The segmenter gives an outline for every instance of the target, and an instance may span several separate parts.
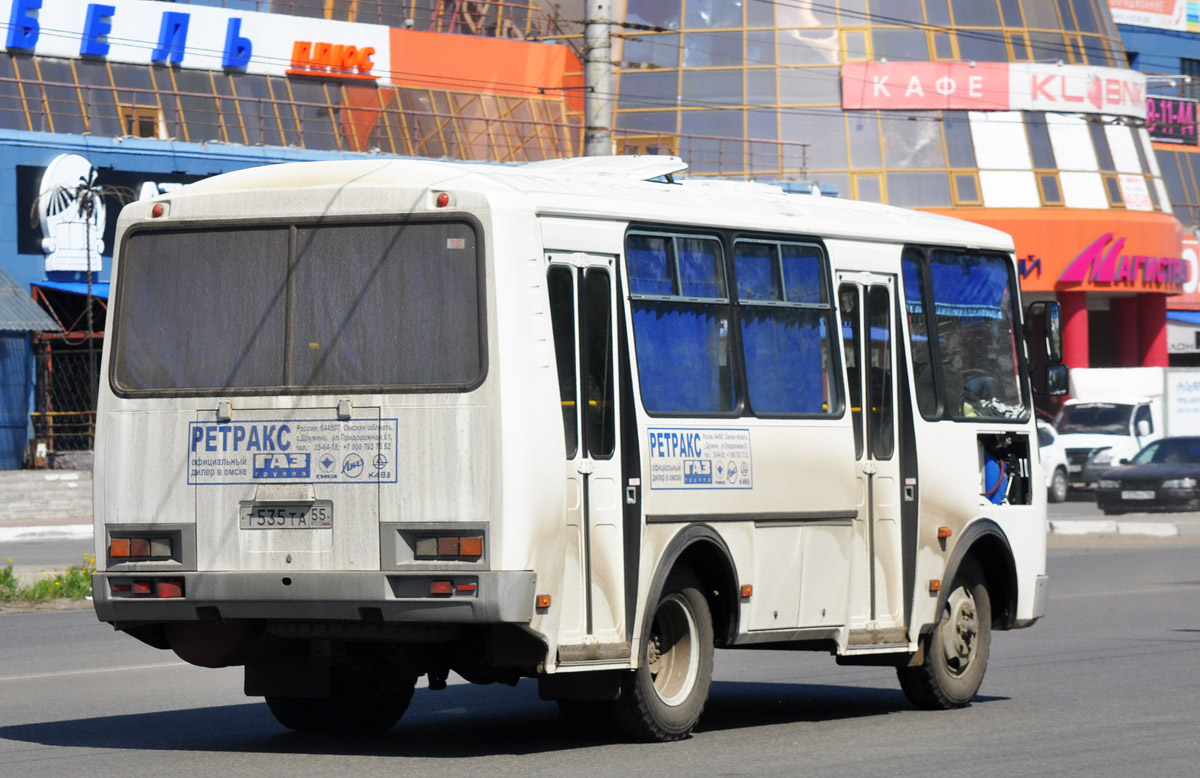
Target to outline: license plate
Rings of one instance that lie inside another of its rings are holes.
[[[1155,498],[1155,491],[1139,490],[1123,490],[1121,494],[1122,499],[1131,500],[1150,500]]]
[[[1077,473],[1082,472],[1082,465],[1072,464],[1068,466],[1069,472],[1073,473]]]
[[[332,502],[327,500],[306,504],[251,504],[241,506],[239,528],[250,530],[294,529],[331,529],[333,516]]]

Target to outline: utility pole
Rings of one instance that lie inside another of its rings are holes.
[[[586,18],[584,56],[585,100],[584,116],[585,122],[584,156],[613,155],[612,123],[613,117],[613,86],[611,42],[611,0],[586,0]]]

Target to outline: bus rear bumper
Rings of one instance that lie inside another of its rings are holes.
[[[534,611],[536,576],[532,571],[484,571],[467,574],[444,573],[340,572],[114,572],[94,573],[92,580],[94,605],[99,621],[114,623],[247,619],[377,620],[388,622],[485,623],[530,623]]]

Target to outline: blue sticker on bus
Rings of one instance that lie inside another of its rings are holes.
[[[647,446],[650,455],[649,488],[657,490],[672,490],[691,489],[708,490],[753,489],[753,471],[749,429],[675,428],[649,428]]]
[[[341,420],[331,419],[284,420],[231,422],[190,422],[188,433],[188,485],[229,485],[271,482],[323,482],[344,484],[397,483],[396,450],[398,431],[398,419]]]

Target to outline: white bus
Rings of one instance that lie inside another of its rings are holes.
[[[1046,611],[1045,510],[1029,376],[1046,392],[1063,384],[1055,305],[1022,308],[1009,236],[939,216],[740,183],[675,180],[686,165],[671,156],[562,160],[512,167],[410,160],[286,164],[225,174],[125,208],[120,219],[97,422],[95,607],[100,620],[199,666],[244,666],[246,694],[264,697],[276,719],[293,730],[380,730],[400,719],[422,674],[438,690],[451,671],[476,684],[537,678],[540,694],[572,717],[643,740],[675,740],[691,732],[707,699],[715,647],[830,651],[842,664],[892,665],[913,704],[941,709],[969,704],[985,673],[992,630],[1031,626]]]

